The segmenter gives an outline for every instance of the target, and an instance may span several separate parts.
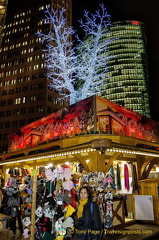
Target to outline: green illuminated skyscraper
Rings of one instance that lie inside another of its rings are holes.
[[[105,38],[102,39],[103,43],[105,39],[113,39],[107,45],[108,50],[107,54],[112,57],[108,60],[107,65],[107,72],[106,83],[103,90],[101,92],[100,96],[114,102],[148,117],[150,117],[149,97],[148,84],[148,66],[147,55],[146,40],[145,27],[144,23],[137,21],[119,21],[117,22],[113,22],[110,29],[105,29]]]

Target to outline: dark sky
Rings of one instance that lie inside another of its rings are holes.
[[[73,4],[73,24],[77,30],[78,25],[79,27],[78,20],[83,17],[84,10],[92,12],[93,14],[95,10],[99,9],[99,4],[103,2],[108,12],[111,16],[111,21],[118,20],[136,20],[144,22],[146,24],[147,40],[148,55],[149,73],[149,84],[150,104],[151,116],[154,120],[159,121],[159,13],[158,0],[105,0],[101,1],[97,0],[72,0]]]

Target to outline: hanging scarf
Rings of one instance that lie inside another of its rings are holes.
[[[130,190],[129,179],[129,175],[128,168],[127,164],[124,164],[124,182],[125,188],[128,192]]]
[[[79,218],[83,216],[83,212],[84,206],[88,201],[88,198],[87,198],[83,200],[81,198],[79,201],[80,203],[78,207],[77,214],[78,219]]]
[[[110,169],[110,173],[112,174],[113,180],[113,189],[117,188],[116,187],[115,184],[114,171],[113,164]]]
[[[120,172],[120,168],[119,164],[117,164],[116,175],[117,185],[117,189],[120,190],[121,190],[121,181]]]
[[[139,190],[138,187],[138,180],[137,176],[136,165],[133,164],[132,173],[132,183],[133,193],[134,193]]]

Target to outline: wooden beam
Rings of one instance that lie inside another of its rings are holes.
[[[159,160],[158,158],[154,158],[150,163],[147,169],[145,169],[144,173],[145,171],[145,173],[144,177],[147,178],[148,178],[148,176],[151,170],[155,163],[157,163]]]
[[[145,160],[141,167],[141,170],[140,168],[138,175],[139,173],[139,179],[142,179],[146,168],[147,166],[155,157],[151,156],[149,156],[146,160],[146,162]]]
[[[117,152],[113,154],[110,158],[106,167],[106,172],[108,172],[110,168],[113,163],[113,161],[114,161],[121,155],[123,154],[121,152]]]
[[[30,236],[30,240],[34,240],[35,228],[35,218],[36,202],[37,186],[37,176],[36,172],[33,173],[32,171],[33,186],[32,202],[32,206],[31,221],[31,225],[30,230],[31,234]],[[36,169],[35,167],[34,170]]]
[[[81,154],[77,153],[79,154],[75,154],[73,155],[76,160],[80,162],[83,166],[85,170],[85,171],[90,172],[89,166],[88,165],[85,160],[89,158],[87,157],[83,157]]]

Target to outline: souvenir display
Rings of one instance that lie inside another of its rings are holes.
[[[10,228],[15,236],[16,232],[16,220],[18,220],[20,233],[22,234],[24,238],[29,238],[31,233],[32,213],[33,215],[32,207],[34,204],[35,222],[35,230],[34,239],[40,240],[43,239],[52,239],[59,240],[61,239],[68,240],[72,239],[72,237],[74,226],[74,216],[76,213],[78,197],[78,191],[81,186],[89,186],[92,194],[92,200],[98,204],[103,225],[104,228],[111,228],[113,225],[113,194],[123,188],[128,191],[130,190],[129,168],[132,166],[124,164],[122,168],[121,164],[116,164],[115,169],[112,166],[109,172],[105,173],[101,172],[87,172],[80,170],[79,166],[73,167],[77,170],[71,170],[74,168],[66,164],[46,169],[41,167],[39,171],[35,172],[37,176],[36,189],[36,202],[32,203],[33,195],[33,177],[26,171],[24,169],[20,171],[14,171],[10,170],[11,176],[7,181],[3,203],[4,214],[10,216],[12,221]],[[18,173],[18,178],[13,175]]]

